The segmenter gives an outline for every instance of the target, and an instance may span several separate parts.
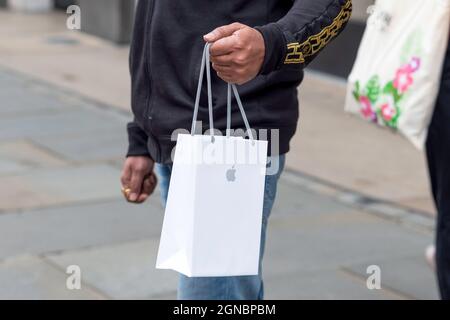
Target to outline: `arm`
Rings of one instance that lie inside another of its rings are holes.
[[[121,177],[122,191],[127,201],[137,203],[144,202],[152,193],[156,185],[156,177],[153,173],[153,167],[154,163],[150,156],[147,146],[148,136],[135,120],[127,124],[127,128],[129,145],[124,163]],[[130,49],[129,62],[129,67],[132,80],[133,85],[137,76],[139,71],[143,69],[141,65],[143,59],[133,57],[136,55],[144,55],[144,37],[149,1],[139,1],[136,9],[135,22],[133,33],[133,38]],[[135,99],[132,99],[132,103],[136,103]],[[132,90],[132,95],[136,93]]]
[[[146,133],[134,119],[127,124],[128,142],[128,148],[121,176],[122,191],[127,201],[135,203],[143,203],[153,192],[157,182],[156,177],[153,173],[154,162],[151,158],[147,146],[148,137]],[[140,42],[134,42],[131,47],[130,58],[130,72],[133,76],[133,65],[132,52],[136,49],[136,45],[140,45]],[[135,27],[134,35],[139,34],[137,29]],[[138,2],[143,4],[143,1]],[[143,48],[137,48],[140,50]]]
[[[296,0],[287,15],[277,22],[255,28],[262,33],[265,41],[266,55],[262,66],[261,73],[266,74],[278,69],[298,64],[305,66],[314,59],[321,50],[330,42],[339,35],[346,25],[351,16],[352,8],[352,0]]]
[[[213,67],[221,78],[226,81],[241,84],[251,80],[259,74],[268,74],[278,69],[304,67],[316,57],[319,52],[343,30],[351,16],[352,6],[351,0],[294,0],[291,8],[283,18],[276,22],[253,28],[239,23],[235,23],[225,26],[219,27],[204,37],[205,41],[212,42],[211,51],[211,59],[213,63]]]

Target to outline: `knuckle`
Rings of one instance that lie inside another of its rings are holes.
[[[235,34],[235,45],[242,49],[245,49],[247,46],[249,42],[248,39],[248,35],[244,32],[241,30]]]
[[[221,35],[225,32],[225,27],[223,26],[219,27],[214,30],[214,33],[218,33],[216,34]]]
[[[241,55],[239,55],[234,58],[234,63],[236,63],[238,65],[245,65],[247,60],[245,56]]]
[[[127,182],[130,178],[129,174],[125,172],[122,172],[122,173],[120,177],[121,182],[123,183]]]
[[[140,165],[134,167],[134,172],[139,174],[143,172],[144,170],[142,166]]]
[[[142,163],[138,163],[135,168],[138,172],[142,172],[146,170],[147,168],[146,164],[141,162]]]
[[[123,166],[122,171],[122,175],[125,175],[125,172],[129,171],[129,170],[132,166],[129,161],[126,161]]]
[[[239,37],[236,37],[235,44],[236,47],[239,48],[243,48],[245,46],[245,42]]]
[[[210,51],[210,56],[211,54],[210,58],[212,59],[215,58],[215,55],[217,51],[217,47],[214,43],[212,46],[211,44]]]
[[[239,68],[235,70],[235,73],[236,77],[240,77],[244,75],[245,74],[245,70],[243,68]]]
[[[130,181],[130,185],[129,187],[134,190],[139,183],[138,184],[138,179],[134,178]]]

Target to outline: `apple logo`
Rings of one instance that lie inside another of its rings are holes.
[[[227,181],[232,182],[234,182],[236,179],[236,170],[233,165],[233,167],[232,168],[227,170],[226,173],[226,177]]]

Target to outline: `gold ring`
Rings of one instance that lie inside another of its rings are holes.
[[[126,188],[122,187],[122,192],[126,198],[128,198],[131,191],[131,190],[130,188]]]

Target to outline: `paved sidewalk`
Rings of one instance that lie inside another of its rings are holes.
[[[119,176],[126,144],[125,123],[132,117],[129,113],[34,79],[6,68],[0,69],[0,298],[115,299],[119,298],[158,299],[175,297],[176,277],[173,272],[155,270],[154,266],[163,213],[156,194],[147,204],[138,206],[125,203],[120,193]],[[433,272],[424,261],[423,250],[433,239],[433,219],[405,209],[294,171],[290,168],[282,175],[278,198],[270,224],[265,262],[266,293],[268,299],[436,299],[437,295]],[[82,290],[66,290],[66,267],[75,264],[82,268]],[[366,270],[369,265],[379,265],[382,271],[382,290],[366,289]]]

